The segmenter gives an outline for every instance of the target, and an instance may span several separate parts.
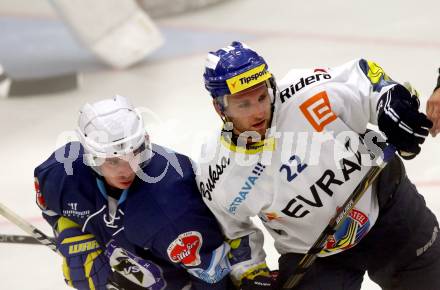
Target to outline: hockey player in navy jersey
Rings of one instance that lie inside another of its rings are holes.
[[[130,105],[127,99],[121,96],[84,105],[80,112],[78,133],[80,142],[71,142],[57,150],[43,163],[35,169],[35,180],[38,206],[43,210],[43,216],[54,229],[59,251],[63,257],[63,272],[66,283],[79,290],[130,289],[176,290],[181,289],[228,289],[230,266],[228,259],[229,245],[224,241],[216,220],[202,200],[197,188],[191,162],[188,157],[151,143],[145,130],[141,115]]]
[[[281,286],[294,271],[299,261],[312,245],[373,164],[370,152],[380,148],[374,143],[363,141],[359,136],[370,137],[376,135],[367,132],[367,123],[376,124],[403,158],[410,159],[418,154],[432,124],[423,113],[419,112],[419,101],[407,88],[392,80],[376,63],[360,58],[334,68],[293,69],[282,79],[276,82],[263,58],[250,48],[238,41],[231,45],[208,54],[204,75],[205,86],[212,97],[215,110],[224,122],[222,130],[203,146],[197,177],[198,186],[206,202],[221,224],[226,237],[232,240],[233,249],[242,253],[241,257],[232,267],[231,275],[242,290],[271,289]],[[295,289],[300,290],[359,290],[365,273],[384,289],[427,290],[440,290],[440,243],[438,237],[438,222],[415,187],[408,179],[402,162],[397,154],[383,170],[374,184],[364,194],[335,233],[330,236],[317,259]],[[281,255],[279,261],[279,275],[276,281],[270,274],[265,262],[262,233],[249,219],[257,215],[275,240],[275,247]]]

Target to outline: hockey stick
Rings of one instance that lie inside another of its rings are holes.
[[[366,191],[375,180],[381,171],[394,156],[396,150],[393,145],[388,145],[383,151],[383,161],[380,165],[374,166],[369,170],[358,185],[344,203],[312,246],[300,261],[297,266],[294,272],[283,285],[282,289],[291,289],[296,286],[317,258],[317,254],[323,250],[325,243],[330,235],[334,234],[337,228],[345,219]]]
[[[0,204],[0,214],[23,230],[31,236],[25,236],[27,240],[31,239],[35,239],[39,243],[48,247],[53,251],[61,255],[58,251],[54,239],[48,236],[35,227],[24,219],[18,215],[1,203]],[[107,289],[118,290],[124,290],[124,288],[121,288],[115,281],[109,280],[107,287]],[[22,235],[18,237],[23,237]]]
[[[16,236],[24,238],[28,241],[31,239],[33,239],[39,243],[48,247],[53,251],[61,255],[58,251],[54,238],[49,237],[31,224],[8,208],[0,202],[0,214],[23,230],[31,236]],[[112,274],[106,286],[108,290],[125,290],[129,289],[122,285],[120,285],[121,281],[114,281]]]
[[[0,243],[5,243],[22,244],[39,245],[43,245],[43,244],[33,237],[28,235],[14,235],[0,234]]]
[[[10,96],[25,96],[43,94],[52,94],[72,90],[78,88],[79,82],[77,73],[67,73],[49,76],[43,76],[31,78],[15,78],[7,74],[2,66],[0,64],[0,98],[6,98]]]
[[[79,85],[78,74],[74,72],[68,73],[57,75],[40,77],[23,79],[11,79],[10,88],[8,94],[10,96],[25,96],[41,94],[53,94],[67,91],[77,89]]]
[[[53,251],[58,253],[56,244],[54,240],[35,227],[24,219],[18,215],[1,203],[0,204],[0,214],[20,228],[25,232],[35,239],[40,243],[48,247]]]

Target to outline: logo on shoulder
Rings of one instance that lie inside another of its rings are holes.
[[[372,61],[368,61],[368,71],[367,76],[373,85],[376,84],[377,84],[382,80],[390,80],[390,77],[384,72],[383,68],[376,63]]]
[[[180,234],[169,246],[167,250],[168,255],[171,261],[175,263],[181,263],[185,266],[198,266],[201,262],[201,260],[199,252],[201,248],[202,244],[202,237],[200,233],[196,231],[191,231],[184,233]]]
[[[40,209],[44,211],[45,210],[47,209],[47,205],[45,200],[40,190],[39,182],[37,177],[34,178],[34,183],[36,195],[36,202]]]

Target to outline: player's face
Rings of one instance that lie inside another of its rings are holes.
[[[136,175],[132,168],[129,161],[120,158],[114,157],[116,158],[107,158],[100,167],[103,176],[108,184],[113,187],[120,189],[127,189],[132,184],[134,180]]]
[[[246,131],[253,131],[258,133],[263,140],[271,119],[271,102],[267,87],[264,82],[262,84],[252,87],[242,92],[228,96],[227,97],[227,106],[224,112],[225,114],[233,124],[233,132],[238,135]]]

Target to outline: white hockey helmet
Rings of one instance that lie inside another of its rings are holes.
[[[133,107],[125,97],[117,95],[110,99],[105,99],[91,104],[87,103],[80,109],[77,132],[81,143],[85,151],[84,159],[85,163],[93,168],[100,174],[99,167],[106,158],[130,156],[137,156],[137,165],[141,168],[146,165],[151,156],[151,149],[148,135],[145,129],[142,117]]]

